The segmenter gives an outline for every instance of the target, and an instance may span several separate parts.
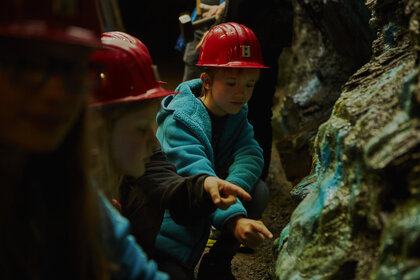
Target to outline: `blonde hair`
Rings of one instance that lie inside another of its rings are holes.
[[[113,199],[120,200],[120,188],[124,175],[118,169],[112,156],[112,134],[116,121],[125,115],[142,109],[150,105],[156,99],[151,99],[134,102],[120,103],[102,106],[95,108],[92,112],[93,124],[94,126],[92,130],[95,131],[94,143],[91,155],[92,155],[92,168],[94,177],[108,199],[112,200]]]
[[[238,68],[220,67],[204,67],[200,77],[203,80],[203,75],[207,75],[210,79],[210,83],[211,85],[214,81],[214,79],[218,71],[235,71],[240,74],[242,72],[247,69],[251,69],[249,68]],[[198,97],[204,97],[209,94],[209,91],[205,88],[204,81],[203,82],[203,84],[200,96]]]

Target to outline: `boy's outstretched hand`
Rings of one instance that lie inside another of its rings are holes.
[[[204,189],[210,196],[212,200],[216,207],[225,210],[227,209],[236,202],[236,197],[238,196],[246,200],[251,200],[250,194],[240,187],[231,183],[221,179],[213,176],[210,176],[205,179],[204,184]]]
[[[240,216],[238,216],[231,219],[227,222],[227,226],[232,232],[235,238],[239,241],[246,246],[251,247],[255,247],[264,241],[266,238],[270,239],[274,238],[272,234],[267,228],[262,221],[250,219]]]

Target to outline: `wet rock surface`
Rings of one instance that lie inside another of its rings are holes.
[[[276,106],[274,110],[273,127],[278,149],[283,163],[287,178],[295,184],[311,171],[312,154],[313,141],[319,125],[324,122],[330,117],[334,104],[340,95],[341,89],[343,85],[353,73],[369,60],[372,51],[371,44],[376,35],[369,23],[369,12],[361,1],[321,1],[293,0],[295,14],[294,23],[294,35],[292,47],[283,51],[280,61],[280,72]],[[302,143],[301,138],[307,138],[306,143]],[[286,149],[292,144],[293,149]]]
[[[299,203],[286,229],[275,242],[275,250],[278,254],[274,270],[275,279],[420,279],[420,160],[419,59],[419,25],[420,5],[418,1],[371,1],[365,3],[371,14],[369,22],[376,30],[377,38],[373,41],[370,60],[353,72],[339,88],[338,98],[334,103],[330,117],[318,127],[314,138],[311,174],[299,182],[291,193],[294,200]],[[315,19],[315,29],[331,40],[334,49],[345,34],[335,37],[335,19],[324,19],[323,15],[332,13],[328,5],[342,5],[336,12],[354,18],[345,12],[350,10],[347,1],[314,1],[304,0],[297,3],[313,12],[310,17]],[[360,49],[351,54],[345,57],[351,60],[360,56]],[[362,1],[352,1],[352,7],[361,7]]]

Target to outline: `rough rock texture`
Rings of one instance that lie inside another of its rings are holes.
[[[419,0],[368,0],[365,4],[371,13],[370,22],[377,32],[377,38],[372,45],[372,56],[369,62],[354,73],[342,87],[335,83],[335,89],[341,89],[330,118],[319,127],[313,146],[314,156],[312,173],[301,181],[291,194],[302,200],[293,213],[289,224],[275,243],[275,250],[278,254],[274,272],[276,279],[420,279],[420,129],[419,36],[420,4]],[[301,0],[300,4],[310,10],[317,29],[332,42],[334,48],[341,46],[345,56],[351,61],[363,56],[365,41],[362,30],[356,34],[361,38],[342,34],[337,37],[337,18],[345,21],[356,18],[346,12],[361,7],[356,1],[319,1]],[[360,40],[361,50],[345,47],[353,40]],[[318,87],[303,82],[298,84],[309,89]],[[323,20],[322,14],[332,15],[336,11],[336,16]]]
[[[371,54],[371,43],[376,35],[369,25],[369,13],[360,0],[348,1],[319,1],[293,0],[295,13],[294,24],[294,38],[292,48],[283,52],[280,61],[279,89],[276,95],[278,99],[274,113],[273,124],[276,143],[288,179],[295,184],[310,172],[312,165],[312,158],[311,158],[313,142],[318,126],[329,118],[334,104],[339,96],[341,87],[355,71],[368,61]]]

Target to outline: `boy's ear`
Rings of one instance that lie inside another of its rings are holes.
[[[211,86],[211,78],[206,72],[202,72],[204,73],[201,73],[200,77],[202,81],[203,85],[203,86],[206,90],[210,90]]]

